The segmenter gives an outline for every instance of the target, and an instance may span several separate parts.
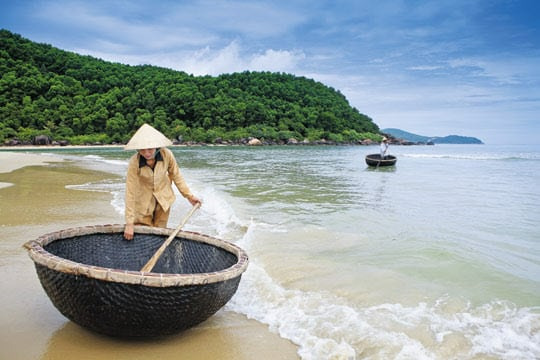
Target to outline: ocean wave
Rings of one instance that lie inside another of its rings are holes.
[[[283,287],[270,276],[256,258],[250,257],[250,265],[243,277],[236,294],[226,306],[228,310],[237,312],[268,325],[270,329],[299,346],[299,355],[304,359],[444,359],[452,358],[473,359],[482,356],[504,359],[536,359],[540,357],[540,308],[520,308],[511,302],[495,300],[478,306],[464,300],[445,297],[433,301],[408,305],[397,303],[370,304],[352,303],[349,299],[324,291],[305,291]],[[268,228],[269,224],[252,223],[238,244],[251,253],[254,238],[261,227]]]
[[[451,358],[472,359],[479,355],[504,359],[537,359],[540,355],[540,318],[539,309],[529,308],[518,308],[510,303],[496,301],[476,307],[468,304],[457,310],[450,299],[440,299],[434,304],[420,303],[415,306],[407,306],[400,304],[383,304],[366,307],[347,303],[345,300],[326,293],[308,292],[283,288],[272,280],[260,265],[252,262],[244,275],[237,293],[226,307],[268,325],[270,329],[299,346],[299,355],[304,359],[446,359]]]
[[[85,155],[83,158],[87,160],[91,160],[99,162],[108,164],[115,165],[127,166],[127,160],[109,159],[103,157],[98,155]]]
[[[197,181],[190,181],[190,187],[195,194],[200,198],[203,204],[196,215],[190,221],[186,226],[192,230],[234,242],[243,237],[246,231],[247,226],[236,214],[231,204],[234,200],[229,197],[212,186],[201,183]],[[182,217],[188,212],[190,205],[187,201],[182,198],[177,189],[173,187],[176,194],[179,199],[174,203],[170,218],[169,225]]]
[[[421,153],[405,153],[399,155],[403,157],[422,159],[445,159],[468,160],[484,160],[507,161],[514,161],[518,160],[529,161],[536,161],[540,160],[540,155],[536,153],[524,154],[511,154],[513,155],[505,154],[443,154]]]
[[[123,186],[123,184],[117,181],[107,179],[99,181],[84,183],[85,184],[66,185],[66,188],[76,190],[92,191],[99,192],[112,192],[120,190]]]
[[[85,184],[66,185],[67,190],[68,189],[84,191],[103,192],[110,193],[112,197],[110,204],[116,212],[123,216],[124,212],[124,196],[125,186],[123,183],[116,180],[105,179],[100,181],[84,183]]]

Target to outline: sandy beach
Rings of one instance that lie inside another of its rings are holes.
[[[17,151],[0,151],[0,270],[1,274],[0,359],[236,359],[298,359],[297,347],[269,330],[267,326],[236,313],[222,310],[201,325],[177,335],[156,340],[138,341],[121,340],[95,334],[73,323],[64,317],[55,309],[40,285],[32,262],[22,247],[24,243],[46,233],[68,228],[96,224],[122,223],[124,219],[110,206],[111,194],[69,189],[65,186],[112,178],[116,175],[87,170],[72,162],[62,161],[55,157]]]

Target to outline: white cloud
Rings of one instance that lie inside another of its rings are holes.
[[[417,66],[413,66],[408,68],[409,70],[420,71],[429,71],[438,70],[442,68],[442,66],[432,65],[421,65]]]
[[[76,2],[56,2],[44,3],[43,7],[34,15],[40,19],[48,20],[54,19],[54,26],[65,26],[75,32],[82,34],[77,43],[84,42],[92,47],[94,52],[104,52],[115,49],[128,50],[133,53],[140,52],[158,51],[168,48],[177,48],[185,46],[199,46],[216,41],[217,37],[201,29],[194,29],[184,26],[180,23],[172,24],[166,24],[159,21],[150,21],[146,19],[138,20],[137,18],[123,17],[114,12],[106,13],[105,9],[94,6],[90,3],[84,3]]]
[[[298,63],[305,59],[305,54],[300,51],[274,50],[270,49],[261,54],[255,54],[249,62],[249,69],[253,70],[283,72],[293,72],[298,68]]]
[[[245,62],[240,53],[240,46],[235,42],[233,42],[224,48],[214,51],[207,47],[196,52],[189,54],[183,59],[178,59],[179,61],[174,64],[174,68],[180,68],[189,73],[196,75],[217,75],[223,73],[240,71],[245,70]]]
[[[197,75],[218,75],[224,73],[239,72],[247,70],[256,71],[289,72],[294,71],[300,61],[304,59],[304,53],[269,49],[262,53],[248,54],[243,54],[240,46],[238,42],[234,41],[224,48],[216,51],[211,51],[208,47],[198,52],[191,54],[186,58],[176,63],[173,67]]]
[[[36,19],[45,22],[54,22],[54,26],[63,26],[86,36],[80,40],[91,42],[95,51],[107,50],[99,48],[103,43],[115,44],[124,48],[131,46],[131,52],[160,51],[188,47],[223,46],[234,38],[268,38],[282,35],[304,21],[304,17],[301,12],[291,11],[285,6],[276,6],[266,2],[236,1],[217,2],[211,1],[157,3],[153,2],[116,2],[96,1],[90,2],[61,0],[41,3],[33,14]]]
[[[75,50],[77,53],[91,55],[105,60],[134,65],[150,64],[186,72],[195,75],[217,75],[225,73],[239,72],[248,70],[255,71],[288,72],[292,73],[296,72],[298,66],[305,58],[305,54],[300,51],[292,51],[268,49],[260,53],[244,53],[238,41],[234,41],[223,48],[214,50],[208,46],[194,50],[176,51],[157,53],[150,53],[146,55],[134,55],[116,51],[123,49],[116,48],[111,52],[103,52],[80,48]]]
[[[535,82],[538,87],[540,84],[540,70],[538,67],[539,58],[528,58],[520,57],[519,59],[506,57],[499,60],[489,60],[478,58],[462,58],[452,59],[448,61],[448,65],[452,68],[456,69],[463,68],[468,68],[473,69],[477,75],[490,79],[501,85],[513,85],[528,82]]]

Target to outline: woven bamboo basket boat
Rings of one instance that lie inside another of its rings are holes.
[[[384,159],[381,159],[381,155],[379,154],[368,154],[370,155],[366,155],[365,160],[367,165],[369,166],[373,166],[377,167],[382,166],[392,166],[396,164],[397,160],[396,156],[390,155],[386,155]]]
[[[98,225],[64,230],[44,235],[24,245],[35,265],[38,278],[54,306],[67,318],[82,326],[102,334],[125,337],[144,337],[170,335],[185,330],[206,320],[226,304],[237,290],[242,274],[248,266],[248,255],[236,245],[216,238],[194,232],[180,231],[158,260],[152,272],[139,271],[174,230],[139,226],[135,226],[135,239],[128,241],[123,239],[124,225]]]

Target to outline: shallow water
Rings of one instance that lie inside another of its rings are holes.
[[[95,334],[69,321],[54,307],[42,288],[33,265],[22,245],[26,242],[48,233],[69,228],[98,224],[121,223],[123,218],[110,204],[112,196],[109,190],[94,192],[99,187],[89,186],[93,191],[77,191],[81,184],[88,181],[105,188],[113,182],[118,182],[116,175],[82,169],[68,162],[55,162],[51,165],[26,167],[7,173],[0,173],[0,181],[8,181],[12,185],[0,190],[0,307],[0,359],[16,359],[20,360],[49,359],[178,359],[180,353],[182,359],[253,359],[254,354],[261,358],[278,359],[297,359],[297,346],[269,331],[267,325],[247,319],[245,315],[223,309],[202,324],[174,336],[164,338],[130,341]],[[26,163],[27,155],[20,158],[8,157]]]
[[[531,146],[438,145],[432,146],[391,147],[391,153],[399,157],[396,167],[372,169],[365,166],[364,155],[377,152],[377,147],[173,147],[178,162],[193,191],[203,199],[204,205],[185,227],[232,241],[248,250],[251,262],[236,295],[226,308],[270,325],[272,330],[300,346],[299,354],[306,359],[348,358],[481,359],[540,359],[540,231],[536,225],[540,216],[540,148]],[[121,214],[123,210],[123,179],[129,154],[116,148],[48,151],[53,155],[76,160],[86,167],[119,174],[119,179],[72,185],[76,188],[114,193],[111,205]],[[177,200],[168,226],[175,227],[190,208],[186,201]]]

